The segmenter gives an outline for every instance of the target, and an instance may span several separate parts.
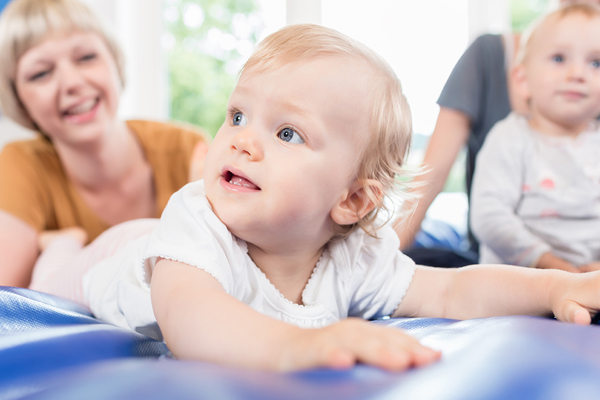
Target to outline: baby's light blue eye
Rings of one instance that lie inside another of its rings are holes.
[[[556,63],[562,63],[564,61],[564,57],[561,55],[555,55],[552,57],[552,61]]]
[[[277,137],[286,142],[294,144],[303,144],[305,143],[301,136],[291,128],[283,128],[277,135]]]
[[[600,68],[600,60],[594,60],[591,62],[591,66],[594,68]]]
[[[243,113],[239,112],[237,112],[233,115],[232,122],[234,126],[244,126],[247,124],[247,120]]]

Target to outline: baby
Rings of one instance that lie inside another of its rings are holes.
[[[482,245],[480,263],[504,263],[541,268],[554,268],[574,272],[600,270],[600,127],[596,118],[600,113],[600,9],[595,6],[581,4],[568,6],[545,16],[524,35],[515,75],[520,88],[529,100],[529,113],[528,117],[512,114],[493,128],[478,157],[472,193],[471,213],[472,229]]]
[[[331,29],[313,25],[298,25],[285,28],[266,38],[246,64],[228,103],[228,114],[207,155],[204,180],[189,184],[173,195],[159,222],[152,220],[134,221],[112,228],[76,256],[73,270],[85,269],[84,260],[93,260],[91,269],[83,279],[83,300],[100,319],[164,340],[177,358],[203,360],[222,364],[283,371],[319,367],[345,368],[360,362],[394,370],[429,364],[441,355],[401,331],[364,321],[385,316],[440,317],[461,319],[513,314],[554,315],[561,320],[588,325],[591,311],[600,308],[600,275],[577,276],[558,271],[543,271],[504,266],[469,267],[460,269],[440,269],[417,266],[400,252],[396,232],[376,218],[402,170],[411,135],[410,113],[398,79],[384,60],[364,46]],[[81,278],[55,277],[39,268],[39,289],[45,289],[53,279],[65,287]],[[46,254],[60,241],[60,236],[49,243]],[[69,291],[52,291],[75,298]]]

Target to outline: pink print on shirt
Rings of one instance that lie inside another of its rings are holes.
[[[541,212],[540,216],[543,217],[557,217],[560,215],[558,211],[554,209],[545,209]]]
[[[542,180],[540,184],[541,187],[547,189],[553,189],[555,188],[555,184],[553,180],[549,178],[546,178]]]

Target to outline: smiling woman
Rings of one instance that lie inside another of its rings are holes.
[[[8,144],[0,154],[0,251],[3,261],[0,267],[0,285],[28,286],[35,261],[45,242],[46,231],[68,229],[76,240],[85,241],[93,239],[112,225],[131,219],[160,216],[170,196],[191,178],[201,178],[206,141],[199,131],[151,121],[122,121],[117,116],[119,101],[125,82],[122,55],[117,45],[86,6],[76,0],[13,0],[4,11],[0,21],[0,106],[4,115],[40,134],[36,139]]]

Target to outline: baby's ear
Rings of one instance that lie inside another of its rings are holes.
[[[334,222],[340,225],[349,225],[354,224],[376,207],[382,199],[383,195],[383,189],[381,183],[375,180],[368,179],[360,181],[356,180],[350,187],[337,204],[335,204],[330,214]]]
[[[522,64],[518,64],[512,68],[511,73],[511,79],[515,84],[514,86],[517,92],[517,94],[521,99],[529,100],[530,96],[529,87],[527,80],[527,74],[525,66]]]

